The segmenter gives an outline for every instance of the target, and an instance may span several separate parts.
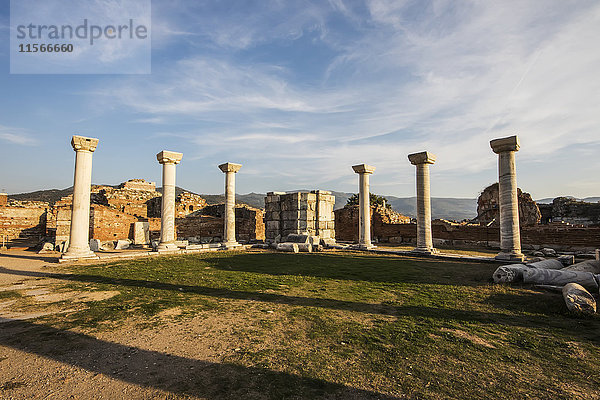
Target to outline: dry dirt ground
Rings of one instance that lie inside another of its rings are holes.
[[[242,367],[227,362],[227,358],[243,350],[254,338],[238,334],[240,330],[252,329],[252,325],[269,318],[277,319],[278,310],[286,305],[272,305],[268,311],[258,302],[248,301],[243,304],[243,313],[234,311],[221,313],[200,312],[194,317],[178,318],[180,309],[172,308],[162,312],[151,321],[129,320],[113,329],[96,331],[74,330],[61,330],[38,323],[34,318],[52,313],[66,313],[80,309],[89,301],[106,299],[118,293],[109,291],[88,293],[58,290],[64,281],[47,277],[48,273],[64,273],[64,267],[55,263],[52,256],[43,256],[23,251],[10,251],[0,255],[0,294],[5,291],[16,291],[33,304],[44,305],[44,311],[15,312],[10,306],[15,300],[0,298],[0,399],[140,399],[221,398],[254,399],[269,398],[268,385],[303,385],[311,387],[326,386],[325,398],[354,399],[391,397],[332,383],[325,383],[274,370]],[[263,338],[265,346],[277,346],[275,336]]]

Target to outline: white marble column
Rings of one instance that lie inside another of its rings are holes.
[[[162,192],[161,215],[161,235],[160,242],[157,249],[159,252],[166,251],[174,251],[179,249],[175,243],[176,238],[175,229],[175,197],[176,175],[176,165],[180,163],[183,154],[164,150],[157,154],[157,159],[159,163],[163,165],[162,178]]]
[[[499,155],[499,191],[500,231],[501,251],[496,257],[497,260],[522,261],[524,257],[521,251],[521,245],[519,223],[519,215],[515,160],[515,152],[519,150],[520,146],[519,140],[517,136],[513,136],[504,138],[492,140],[490,143],[493,152]]]
[[[98,144],[99,140],[95,138],[90,138],[79,136],[73,136],[71,144],[76,153],[72,205],[71,222],[68,250],[62,255],[61,259],[73,259],[98,258],[90,249],[89,240],[90,203],[91,191],[92,165],[92,156]]]
[[[358,247],[362,249],[367,249],[375,247],[371,242],[371,218],[370,195],[369,175],[375,171],[375,167],[365,164],[360,164],[352,167],[355,173],[359,174],[359,240]]]
[[[227,162],[218,166],[218,167],[225,175],[225,199],[224,222],[223,246],[227,248],[232,248],[240,245],[236,242],[235,223],[235,174],[241,169],[242,165]]]
[[[433,246],[431,223],[430,177],[429,165],[435,163],[436,159],[435,155],[425,151],[425,152],[411,154],[407,157],[411,163],[416,166],[417,219],[417,246],[414,251],[432,254],[436,252]]]

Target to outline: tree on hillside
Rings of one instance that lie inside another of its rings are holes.
[[[389,203],[385,197],[376,195],[377,194],[371,193],[370,194],[370,205],[373,206],[384,206],[387,208],[391,208],[390,204]],[[346,206],[347,205],[358,205],[359,203],[359,194],[354,194],[348,198]]]

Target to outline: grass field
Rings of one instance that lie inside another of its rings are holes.
[[[229,327],[222,340],[235,341],[235,351],[223,354],[220,363],[244,370],[261,371],[265,373],[241,374],[236,380],[214,379],[210,398],[228,397],[250,386],[272,399],[338,396],[341,387],[357,388],[365,398],[402,398],[587,399],[600,398],[600,318],[569,315],[559,294],[536,291],[526,286],[500,286],[489,282],[496,265],[415,259],[362,253],[330,252],[307,254],[288,254],[256,251],[248,253],[224,252],[119,262],[105,265],[73,267],[63,290],[121,292],[111,299],[87,303],[88,307],[78,312],[42,317],[43,324],[61,332],[74,330],[92,335],[107,330],[117,330],[133,321],[139,329],[160,330],[171,324],[198,318],[227,317],[218,324]],[[195,394],[194,385],[170,390],[175,393]],[[163,318],[170,310],[177,310],[170,319]]]

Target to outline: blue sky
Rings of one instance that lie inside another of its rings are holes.
[[[519,134],[522,147],[517,156],[518,185],[537,198],[571,195],[582,197],[600,195],[600,55],[600,3],[596,1],[352,1],[152,1],[152,74],[144,75],[9,75],[9,0],[0,0],[0,188],[10,193],[72,186],[74,155],[69,143],[73,133],[101,139],[94,157],[93,182],[115,184],[131,178],[143,178],[160,183],[161,169],[154,155],[164,149],[185,153],[177,172],[178,185],[199,193],[223,193],[223,176],[216,166],[226,161],[243,163],[237,182],[238,193],[315,188],[356,192],[357,178],[350,166],[364,162],[378,167],[371,179],[372,192],[400,196],[414,196],[414,167],[407,160],[408,153],[427,150],[437,155],[438,161],[432,168],[432,195],[438,197],[472,197],[497,178],[497,161],[488,144],[494,138]]]

